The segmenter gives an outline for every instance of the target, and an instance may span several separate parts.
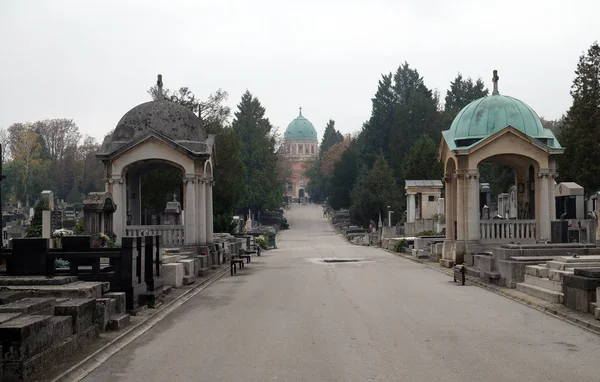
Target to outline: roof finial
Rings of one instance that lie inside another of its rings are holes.
[[[492,95],[497,95],[499,94],[498,87],[498,81],[499,79],[498,72],[497,70],[493,70],[493,80],[492,78],[493,84],[493,90]]]
[[[164,99],[163,88],[162,75],[160,74],[158,74],[157,85],[157,98],[158,100],[162,100]]]
[[[299,107],[299,115],[302,116],[302,107]]]

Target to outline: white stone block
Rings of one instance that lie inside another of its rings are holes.
[[[171,255],[169,256],[163,255],[162,259],[162,263],[164,264],[177,263],[181,260],[181,257],[178,255]]]
[[[184,268],[183,264],[179,263],[169,263],[167,264],[163,264],[162,270],[163,272],[162,276],[165,284],[176,288],[181,287],[183,284]]]
[[[194,271],[195,271],[194,259],[183,259],[179,261],[184,267],[185,275],[191,276],[195,275]]]

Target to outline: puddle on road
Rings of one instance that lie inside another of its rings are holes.
[[[340,264],[351,263],[349,264],[363,263],[372,262],[372,260],[357,258],[311,258],[306,260],[314,263],[323,264]]]

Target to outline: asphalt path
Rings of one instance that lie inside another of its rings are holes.
[[[277,250],[267,251],[235,276],[226,276],[207,288],[91,373],[84,381],[212,381],[286,381],[545,381],[600,381],[600,337],[535,310],[474,286],[459,286],[452,283],[450,277],[380,249],[350,245],[323,219],[320,206],[295,206],[287,213],[291,228],[281,234]],[[326,259],[362,260],[354,263],[324,263]]]

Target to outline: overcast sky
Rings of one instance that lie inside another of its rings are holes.
[[[370,115],[371,101],[381,74],[393,71],[405,60],[423,76],[427,87],[440,90],[443,98],[451,80],[460,72],[465,76],[480,77],[491,87],[492,69],[498,69],[500,92],[523,100],[549,120],[560,117],[571,104],[569,91],[578,58],[600,35],[600,0],[505,0],[496,2],[481,0],[308,0],[292,2],[281,0],[208,0],[170,1],[15,0],[0,0],[0,127],[6,128],[15,122],[28,122],[49,118],[73,118],[83,133],[101,139],[129,109],[150,99],[146,90],[155,84],[158,72],[163,75],[164,86],[171,89],[187,86],[202,99],[219,87],[230,93],[228,103],[234,109],[244,91],[248,89],[262,102],[272,123],[283,132],[302,106],[304,116],[311,120],[321,137],[327,120],[334,119],[338,129],[345,133],[355,132]]]

